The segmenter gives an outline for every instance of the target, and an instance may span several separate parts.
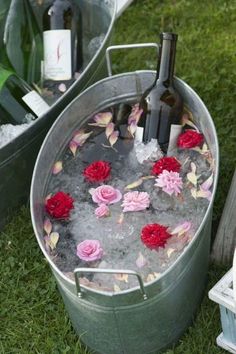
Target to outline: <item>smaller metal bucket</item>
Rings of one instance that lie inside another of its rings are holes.
[[[92,39],[104,33],[104,38],[100,47],[94,55],[89,54],[86,48],[87,42],[84,47],[86,66],[78,80],[64,93],[62,97],[55,102],[47,113],[37,119],[27,130],[0,149],[0,174],[1,178],[0,185],[1,200],[0,209],[0,229],[5,223],[7,218],[15,208],[27,200],[29,193],[31,177],[35,161],[41,144],[47,132],[57,117],[66,106],[86,87],[99,80],[107,75],[105,57],[106,49],[110,43],[116,15],[116,0],[78,0],[82,9],[84,22],[83,27],[84,34],[89,32]],[[0,16],[0,51],[1,49],[3,32],[5,20],[10,4],[10,0],[4,0],[2,5],[5,10]],[[49,0],[45,0],[40,12],[37,7],[35,9],[36,15],[40,22],[43,10],[50,2]],[[32,6],[36,6],[35,0],[31,0]]]
[[[115,76],[103,80],[90,87],[72,102],[62,113],[52,127],[45,140],[38,156],[34,171],[31,188],[31,213],[34,230],[40,247],[44,255],[48,260],[74,327],[83,342],[96,352],[104,354],[140,354],[155,353],[173,344],[181,335],[191,322],[202,296],[205,285],[210,244],[211,226],[213,201],[217,183],[219,158],[218,143],[214,125],[207,109],[196,93],[185,83],[179,79],[175,79],[176,85],[183,97],[186,105],[190,110],[204,134],[213,156],[216,165],[213,196],[203,220],[193,239],[173,265],[158,278],[144,286],[142,280],[136,272],[125,270],[110,270],[110,273],[127,273],[137,278],[137,286],[129,290],[113,293],[91,289],[79,284],[79,274],[86,269],[74,269],[75,281],[67,278],[54,264],[45,250],[43,238],[43,216],[44,200],[51,169],[59,154],[68,142],[74,130],[79,128],[84,122],[96,112],[101,111],[107,107],[123,101],[132,102],[139,99],[144,91],[154,81],[155,73],[150,71],[140,71]]]

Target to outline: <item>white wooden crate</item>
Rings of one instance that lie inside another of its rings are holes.
[[[234,278],[235,276],[235,271],[236,257],[235,255],[233,268],[229,270],[213,288],[209,292],[209,298],[215,302],[219,304],[221,319],[222,333],[216,338],[217,345],[232,353],[236,354],[236,305],[235,286],[232,285],[236,283]]]

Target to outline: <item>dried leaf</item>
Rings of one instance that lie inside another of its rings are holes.
[[[73,155],[74,157],[76,154],[77,148],[77,144],[72,140],[71,141],[69,144],[69,148]]]
[[[94,118],[95,123],[90,123],[88,124],[92,126],[105,127],[111,122],[112,118],[112,113],[110,112],[102,112],[95,115]]]
[[[123,282],[128,283],[128,274],[116,274],[114,275],[117,280]]]
[[[106,127],[105,133],[107,138],[108,139],[112,133],[113,133],[114,129],[115,126],[113,122],[110,122]]]
[[[54,165],[52,171],[53,174],[55,175],[59,173],[63,170],[63,165],[62,161],[57,161]]]
[[[143,183],[143,179],[141,177],[140,179],[134,182],[133,182],[125,187],[126,191],[127,189],[131,189],[135,188],[139,186]]]
[[[113,146],[116,142],[117,142],[119,134],[119,132],[117,131],[112,131],[114,132],[110,135],[109,140],[109,142],[111,146],[112,148]]]
[[[82,130],[80,131],[79,131],[74,135],[72,141],[78,146],[76,147],[81,147],[86,141],[90,136],[92,133],[92,131],[91,131],[87,133],[86,133]]]
[[[51,233],[52,229],[52,225],[51,221],[47,218],[46,218],[43,225],[43,228],[47,235],[49,235]]]
[[[145,258],[140,251],[138,257],[136,260],[136,264],[138,268],[142,268],[143,267],[147,264],[147,260]]]

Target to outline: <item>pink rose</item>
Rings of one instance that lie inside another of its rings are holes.
[[[109,216],[110,212],[108,206],[105,204],[100,204],[95,210],[95,215],[99,218]]]
[[[149,194],[146,192],[133,191],[125,194],[124,197],[123,202],[121,206],[124,208],[123,211],[124,212],[135,211],[140,211],[145,209],[149,207],[150,203]]]
[[[117,189],[116,189],[109,185],[102,185],[94,189],[95,188],[90,189],[90,193],[92,196],[93,201],[98,204],[104,204],[108,205],[109,204],[113,204],[121,200],[122,196],[121,192]]]
[[[83,241],[77,245],[77,251],[76,253],[77,255],[80,259],[88,262],[93,261],[100,260],[103,255],[103,249],[102,249],[99,241],[97,240],[85,240]]]

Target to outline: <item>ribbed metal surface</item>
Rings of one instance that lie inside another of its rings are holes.
[[[45,250],[42,236],[43,223],[42,206],[52,165],[57,159],[58,153],[68,140],[75,128],[78,128],[78,122],[83,122],[96,111],[123,100],[132,101],[139,98],[144,90],[153,82],[155,73],[148,71],[140,71],[138,72],[119,75],[103,80],[89,88],[70,104],[53,125],[44,142],[39,154],[34,171],[31,189],[31,212],[34,229],[39,245],[50,265],[72,322],[75,329],[85,343],[98,353],[107,354],[145,354],[154,352],[174,343],[180,336],[191,322],[202,296],[205,284],[210,244],[212,208],[218,177],[219,160],[218,143],[213,122],[204,104],[194,91],[181,80],[176,79],[176,84],[182,95],[186,104],[193,113],[204,134],[209,145],[216,163],[215,179],[213,189],[213,196],[204,218],[194,238],[174,264],[158,279],[145,286],[146,301],[144,299],[139,286],[123,292],[113,294],[82,287],[82,298],[78,298],[75,283],[64,276],[51,260]],[[57,145],[53,142],[57,141]]]

